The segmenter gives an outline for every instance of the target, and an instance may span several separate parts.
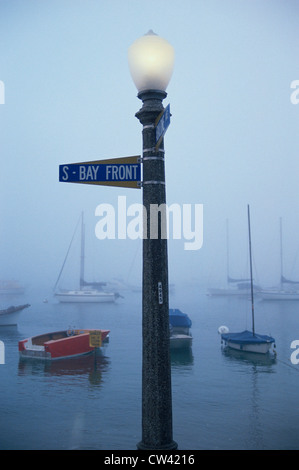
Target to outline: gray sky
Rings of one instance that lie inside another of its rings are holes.
[[[1,177],[0,224],[0,278],[13,278],[30,283],[41,283],[50,288],[54,285],[80,212],[85,211],[89,256],[93,265],[88,274],[102,280],[118,277],[134,282],[139,280],[141,269],[141,242],[129,240],[98,240],[94,233],[96,223],[95,210],[100,203],[111,203],[117,211],[118,195],[127,196],[127,204],[141,203],[141,190],[59,183],[58,168],[60,164],[141,154],[141,126],[134,114],[142,106],[128,69],[127,50],[131,43],[151,29],[171,43],[175,50],[175,68],[163,105],[170,103],[172,118],[165,137],[167,193],[167,203],[204,204],[204,244],[199,251],[184,251],[184,240],[169,240],[170,282],[191,281],[201,286],[216,284],[225,281],[226,241],[226,218],[229,220],[232,277],[243,275],[247,268],[247,202],[251,208],[252,236],[255,263],[260,282],[265,285],[279,280],[279,217],[283,218],[285,276],[299,277],[299,265],[296,261],[299,245],[298,177],[299,171],[299,105],[291,104],[291,82],[299,79],[298,59],[299,45],[298,35],[299,5],[297,1],[279,0],[150,0],[0,0],[0,80],[5,84],[5,104],[0,104]]]

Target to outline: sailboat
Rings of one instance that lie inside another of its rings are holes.
[[[107,284],[102,282],[86,282],[84,278],[85,250],[85,234],[84,215],[82,211],[81,218],[81,245],[80,268],[80,274],[79,289],[71,290],[63,290],[56,293],[56,286],[57,286],[65,264],[70,248],[69,248],[58,278],[54,287],[54,295],[60,302],[69,303],[95,303],[114,302],[120,295],[117,293],[104,291],[103,287]],[[71,241],[71,245],[74,237],[74,235]]]
[[[231,278],[229,271],[230,271],[229,264],[229,239],[228,224],[228,220],[226,220],[226,230],[227,252],[226,266],[227,274],[227,287],[211,288],[208,289],[207,295],[212,296],[246,296],[246,297],[250,295],[250,279],[238,278]],[[256,285],[252,286],[257,293],[260,289],[260,287]]]
[[[218,330],[221,334],[221,338],[224,345],[226,347],[247,352],[259,353],[264,354],[268,353],[275,341],[273,337],[266,335],[260,335],[255,332],[254,303],[253,278],[252,271],[252,263],[251,240],[250,217],[250,209],[248,204],[248,221],[249,243],[250,268],[251,292],[252,320],[252,330],[250,331],[247,330],[240,332],[235,333],[223,332],[220,331],[225,331],[225,327],[219,327],[223,330]]]
[[[282,237],[282,220],[280,217],[280,285],[278,289],[265,289],[261,290],[260,295],[261,300],[299,300],[299,281],[290,280],[285,278],[283,274],[283,260]]]

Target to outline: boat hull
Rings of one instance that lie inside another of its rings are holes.
[[[21,312],[19,311],[17,312],[6,314],[1,314],[0,317],[0,326],[13,326],[17,325],[19,318]]]
[[[269,352],[272,346],[273,345],[268,343],[260,344],[241,344],[235,343],[228,341],[224,341],[224,346],[235,350],[254,353],[265,354]]]
[[[209,288],[207,294],[210,296],[237,296],[248,295],[250,294],[250,290],[247,289],[243,291],[235,289],[228,289],[222,288],[224,289],[218,288]]]
[[[104,341],[108,336],[109,330],[68,330],[64,331],[61,331],[49,333],[25,339],[19,342],[19,353],[21,358],[31,358],[45,360],[56,360],[76,357],[88,354],[94,351],[96,347],[90,346],[90,333],[96,331],[101,333],[101,340]]]
[[[239,333],[224,333],[220,336],[225,347],[240,351],[256,353],[265,354],[269,352],[275,341],[273,337],[265,335],[254,334],[246,330]]]
[[[170,348],[171,350],[178,349],[187,349],[192,347],[192,336],[184,334],[174,334],[170,336]]]
[[[218,288],[209,288],[207,294],[207,295],[212,297],[215,296],[240,296],[244,297],[250,296],[251,292],[250,288],[244,289],[236,289],[230,288],[232,289]],[[258,289],[254,289],[254,294],[259,294],[260,290]]]
[[[13,306],[6,309],[0,311],[0,326],[13,326],[17,325],[21,311],[30,306],[29,304],[19,306],[15,307]]]
[[[299,292],[277,291],[279,292],[263,291],[261,292],[260,293],[260,298],[263,300],[299,300]]]
[[[69,292],[56,293],[55,296],[59,302],[68,303],[104,303],[115,302],[116,298],[115,294],[107,292],[87,291],[71,291]]]

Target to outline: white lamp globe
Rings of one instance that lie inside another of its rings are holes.
[[[131,73],[132,78],[139,92],[147,90],[157,90],[165,92],[172,75],[174,64],[174,50],[170,43],[150,30],[147,34],[136,40],[130,47],[128,53],[129,68]]]

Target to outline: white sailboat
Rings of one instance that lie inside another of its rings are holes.
[[[246,296],[246,297],[250,295],[250,279],[238,278],[233,278],[230,276],[229,257],[229,239],[228,220],[226,220],[226,231],[227,253],[226,265],[227,275],[227,287],[221,287],[209,288],[206,295],[213,296]],[[255,292],[258,292],[260,289],[260,287],[256,285],[253,286]]]
[[[254,304],[253,277],[252,276],[252,264],[251,241],[250,216],[250,210],[248,204],[248,221],[249,243],[250,268],[251,290],[252,319],[252,331],[245,330],[245,331],[235,333],[225,332],[227,331],[226,327],[220,327],[218,331],[220,332],[221,336],[222,343],[224,343],[224,346],[233,349],[248,352],[259,353],[264,354],[268,353],[271,348],[275,342],[274,338],[270,336],[257,334],[255,331]]]
[[[81,219],[81,246],[80,269],[80,274],[79,289],[69,290],[62,290],[56,293],[56,286],[57,286],[65,264],[66,258],[64,262],[54,288],[55,293],[54,294],[59,302],[70,303],[99,303],[114,302],[120,295],[114,292],[104,291],[103,287],[107,284],[102,282],[86,282],[84,276],[85,252],[85,228],[83,214],[82,212]],[[66,259],[68,255],[70,247],[69,247]]]
[[[278,288],[268,289],[264,289],[259,292],[261,300],[299,300],[299,282],[291,280],[286,279],[283,274],[283,257],[282,234],[282,220],[280,217],[280,279],[280,284]]]

